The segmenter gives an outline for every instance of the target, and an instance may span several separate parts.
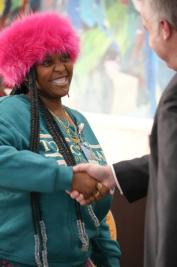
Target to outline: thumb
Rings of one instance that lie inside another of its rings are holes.
[[[79,164],[73,167],[73,171],[76,172],[82,172],[86,171],[88,167],[88,163],[81,163],[83,164]]]

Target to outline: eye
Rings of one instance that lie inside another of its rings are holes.
[[[53,61],[52,58],[45,58],[41,64],[42,66],[47,67],[51,65],[52,65]]]
[[[70,55],[68,53],[64,53],[60,55],[60,59],[62,63],[63,61],[65,63],[70,61]]]

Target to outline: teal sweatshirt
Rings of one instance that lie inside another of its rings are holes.
[[[104,198],[91,206],[100,222],[100,227],[96,228],[88,212],[88,206],[81,207],[82,216],[85,224],[86,231],[90,240],[89,250],[85,252],[81,250],[76,221],[76,215],[74,201],[66,194],[65,190],[70,190],[73,176],[72,166],[67,166],[56,144],[47,130],[44,119],[40,114],[40,153],[38,154],[29,151],[31,108],[30,100],[24,95],[17,95],[0,98],[0,102],[0,259],[6,259],[20,264],[16,266],[35,266],[34,253],[34,233],[30,200],[30,192],[40,192],[40,205],[42,212],[42,216],[45,223],[48,239],[47,243],[49,267],[83,267],[87,258],[93,258],[98,267],[115,267],[119,266],[120,251],[118,242],[111,240],[109,229],[106,223],[105,217],[110,208],[111,202],[111,195]],[[77,111],[67,108],[68,113],[73,117],[78,126],[82,123],[82,139],[88,143],[93,153],[96,160],[99,164],[105,164],[105,160],[103,152],[93,132],[84,116]],[[72,141],[67,135],[66,139],[75,158],[77,163],[88,161],[83,153]]]

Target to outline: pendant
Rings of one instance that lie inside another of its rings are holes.
[[[69,128],[65,128],[65,131],[68,136],[70,136],[70,129]]]
[[[75,137],[71,137],[72,141],[76,144],[79,144],[80,140],[79,142],[79,138]]]

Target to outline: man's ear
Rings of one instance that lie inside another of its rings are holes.
[[[163,40],[166,40],[170,38],[172,33],[172,28],[170,24],[167,20],[161,20],[160,23],[160,27]]]

